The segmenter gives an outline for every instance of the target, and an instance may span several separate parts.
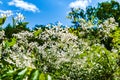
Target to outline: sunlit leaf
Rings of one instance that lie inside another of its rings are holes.
[[[2,18],[0,18],[0,25],[3,25],[6,19],[6,17]]]
[[[45,76],[42,72],[39,77],[39,80],[45,80]]]
[[[38,80],[39,78],[39,70],[33,70],[30,76],[31,76],[30,80]]]
[[[23,80],[23,79],[26,74],[28,69],[26,68],[24,69],[17,74],[16,79],[17,80]]]

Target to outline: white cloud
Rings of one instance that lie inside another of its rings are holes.
[[[13,5],[17,7],[21,8],[25,10],[35,12],[39,12],[39,10],[35,5],[31,3],[25,2],[22,0],[13,0],[10,2],[8,2],[8,5],[13,6]]]
[[[3,4],[2,0],[1,2],[0,0],[0,4]]]
[[[69,6],[71,8],[80,8],[84,10],[85,10],[87,6],[88,6],[91,1],[92,0],[77,0],[75,1],[70,3]]]

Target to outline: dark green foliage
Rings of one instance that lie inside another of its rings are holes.
[[[5,32],[6,37],[10,39],[11,37],[12,39],[12,34],[18,33],[22,31],[30,31],[29,28],[26,27],[28,23],[29,22],[24,22],[20,23],[18,25],[14,26],[13,26],[10,24],[8,24],[4,30]]]
[[[110,15],[111,13],[111,9],[110,11],[111,7],[111,3],[110,5],[109,2],[104,2],[100,4],[99,2],[98,8],[97,15],[99,19],[104,20],[108,18],[112,17],[114,16]]]
[[[79,21],[79,19],[83,18],[84,19],[87,21],[90,20],[94,20],[92,21],[96,24],[98,24],[102,21],[106,20],[111,17],[114,17],[116,22],[118,22],[119,23],[119,27],[120,25],[120,3],[114,0],[109,1],[108,3],[108,1],[100,3],[99,2],[97,7],[91,6],[89,6],[85,9],[87,10],[85,11],[81,9],[76,9],[72,8],[70,13],[69,13],[67,17],[72,20],[72,23],[77,27],[81,27],[79,26],[81,25],[76,25],[76,21],[77,22],[80,24],[81,24]]]
[[[117,23],[118,22],[120,26],[120,6],[119,2],[112,0],[109,2],[105,2],[99,3],[97,9],[96,13],[96,17],[101,20],[105,20],[111,17],[114,17]]]
[[[115,17],[116,22],[119,22],[120,15],[117,15],[120,13],[119,6],[120,6],[118,2],[112,0],[111,2],[103,2],[99,4],[97,8],[89,6],[86,12],[83,11],[85,10],[77,9],[71,9],[72,11],[70,12],[68,17],[70,18],[77,28],[61,29],[60,27],[56,26],[54,26],[58,28],[48,28],[47,26],[43,25],[36,25],[36,26],[33,31],[31,31],[26,27],[28,23],[26,22],[21,22],[17,24],[15,22],[13,17],[13,25],[9,24],[7,26],[3,31],[5,31],[5,36],[2,36],[0,40],[0,80],[52,80],[50,79],[57,80],[120,80],[120,28],[113,23],[108,20],[108,25],[106,22],[104,25],[104,20],[108,19],[110,17]],[[22,34],[18,34],[16,33],[22,32],[24,33],[24,31],[28,31],[27,34],[20,36]],[[15,34],[21,38],[14,37],[11,35]],[[1,26],[4,22],[4,20],[0,21]],[[103,23],[101,28],[99,23]],[[85,19],[81,21],[80,20],[81,18]],[[87,24],[87,26],[85,28],[84,26]],[[92,24],[88,25],[90,22]],[[64,37],[61,37],[61,33],[62,35]],[[29,65],[31,67],[26,67]],[[27,64],[27,60],[29,61]],[[83,25],[80,24],[83,23]],[[20,62],[20,64],[17,63]]]
[[[3,25],[6,20],[6,17],[2,18],[0,18],[0,26]]]
[[[46,26],[44,25],[35,25],[34,29],[32,30],[38,30],[38,28],[40,28],[44,31],[46,28]]]
[[[12,70],[8,69],[10,70],[5,70],[4,73],[1,73],[0,78],[0,80],[21,80],[25,79],[30,80],[50,80],[47,78],[51,76],[43,73],[40,73],[40,71],[36,69],[26,68],[19,68],[21,69]]]

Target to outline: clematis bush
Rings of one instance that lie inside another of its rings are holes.
[[[32,75],[35,80],[47,80],[45,79],[52,80],[50,79],[57,80],[109,80],[119,80],[120,78],[120,56],[119,58],[120,53],[119,42],[120,38],[118,32],[119,34],[120,28],[119,30],[118,25],[115,21],[113,17],[96,26],[90,26],[88,25],[93,23],[91,22],[85,22],[83,21],[85,24],[83,24],[81,28],[76,29],[67,27],[63,28],[62,25],[46,25],[43,30],[43,28],[38,28],[32,31],[24,31],[24,30],[17,33],[13,33],[11,38],[6,37],[4,30],[0,31],[0,55],[1,53],[0,60],[0,65],[1,69],[0,74],[2,74],[0,77],[2,79],[20,79],[30,80],[30,76]],[[12,71],[11,75],[7,75],[10,74],[9,70],[13,70]],[[83,19],[82,18],[81,23],[82,23]],[[15,76],[13,75],[17,75],[17,78]]]

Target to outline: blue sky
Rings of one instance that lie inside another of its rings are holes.
[[[0,0],[0,13],[4,12],[8,10],[9,10],[13,13],[13,17],[16,13],[20,13],[19,12],[23,14],[26,18],[24,21],[26,21],[30,22],[28,26],[29,27],[35,27],[33,26],[37,24],[41,24],[56,23],[54,22],[59,21],[65,25],[70,25],[70,20],[66,18],[67,14],[70,10],[70,7],[80,7],[84,9],[85,9],[85,7],[89,5],[96,6],[97,6],[98,1],[99,2],[106,1],[108,0]],[[10,19],[12,18],[8,18],[6,23],[10,22],[11,21]],[[119,1],[120,3],[120,0],[116,0]]]

